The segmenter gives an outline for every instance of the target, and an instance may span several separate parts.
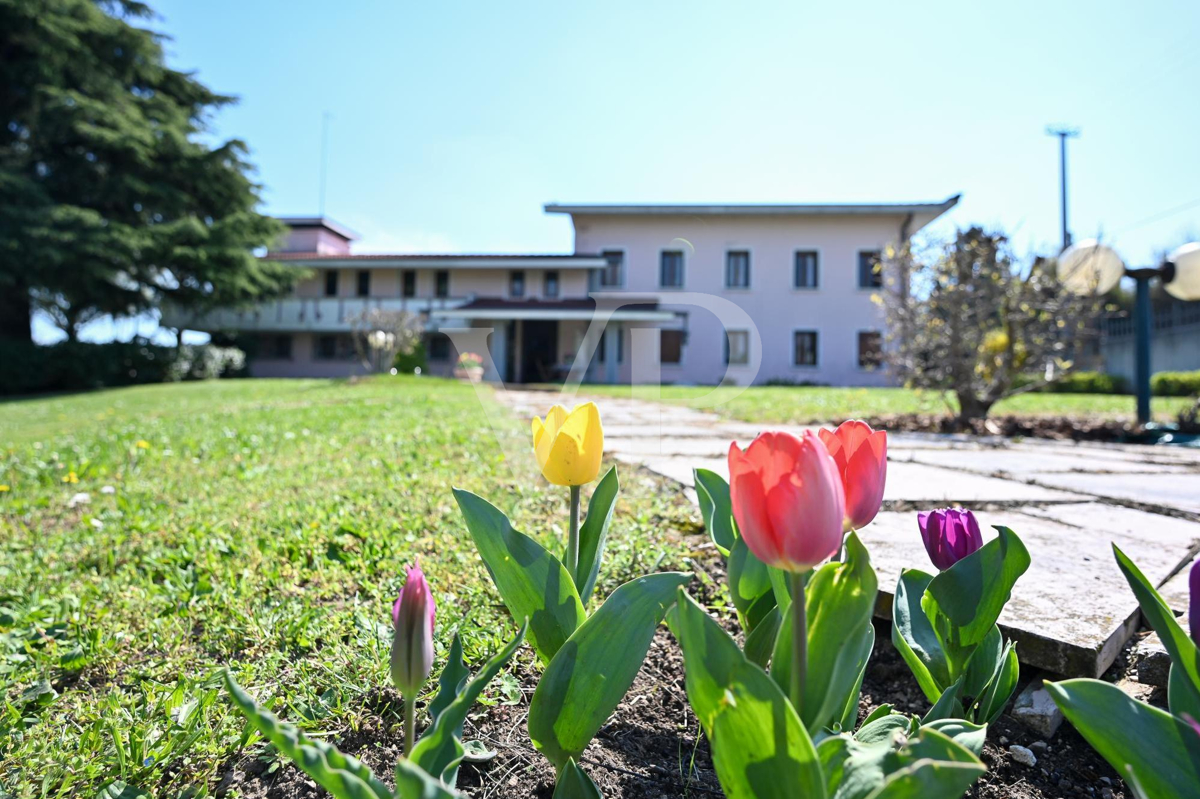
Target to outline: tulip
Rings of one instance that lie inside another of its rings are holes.
[[[803,573],[836,552],[842,543],[846,502],[837,465],[820,439],[809,430],[800,438],[780,431],[760,434],[743,453],[733,442],[728,455],[732,509],[742,537],[753,554],[768,565],[795,573]]]
[[[595,480],[600,470],[603,447],[603,432],[598,409],[594,403],[589,402],[576,407],[569,413],[560,405],[553,406],[543,420],[534,416],[532,423],[533,445],[541,472],[550,483],[562,486],[580,486]]]
[[[799,716],[801,712],[807,668],[806,573],[810,568],[837,552],[842,545],[845,496],[838,468],[826,447],[815,434],[807,430],[801,439],[783,432],[761,433],[744,452],[732,442],[728,457],[732,510],[743,540],[754,555],[768,565],[790,572],[792,627],[792,665],[790,671],[789,698]]]
[[[887,435],[885,431],[875,431],[865,422],[853,420],[842,423],[835,431],[819,430],[819,436],[837,465],[845,492],[846,514],[843,526],[845,531],[860,529],[871,522],[878,513],[883,498],[887,467]]]
[[[1200,559],[1193,564],[1189,574],[1189,624],[1191,636],[1196,645],[1200,648]]]
[[[919,526],[926,550],[933,564],[940,570],[948,569],[960,560],[979,549],[983,543],[979,525],[972,512],[958,508],[948,508],[919,513],[918,518]]]
[[[433,638],[435,614],[435,603],[422,570],[417,566],[406,569],[406,581],[392,608],[394,634],[390,658],[391,676],[394,684],[405,699],[405,726],[404,743],[405,755],[409,753],[414,742],[414,703],[420,689],[429,676],[433,660]]]

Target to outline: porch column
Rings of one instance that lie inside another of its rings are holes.
[[[620,323],[610,322],[604,332],[605,364],[605,383],[614,384],[618,382],[618,340],[622,332]]]
[[[490,335],[489,350],[491,356],[492,364],[485,364],[484,379],[491,382],[509,379],[506,373],[506,357],[508,344],[506,325],[501,322],[492,322],[494,329]]]

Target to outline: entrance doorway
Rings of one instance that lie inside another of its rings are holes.
[[[521,360],[520,381],[526,383],[542,383],[555,381],[558,356],[558,320],[523,320],[521,335]]]

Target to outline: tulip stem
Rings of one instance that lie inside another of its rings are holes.
[[[797,715],[801,715],[807,668],[807,633],[805,584],[807,576],[803,573],[791,573],[792,636],[792,660],[790,678],[790,698]]]
[[[405,758],[409,757],[415,742],[415,700],[408,697],[404,697],[404,720],[403,753]]]
[[[567,568],[573,579],[577,579],[579,555],[579,533],[581,486],[573,484],[570,488],[570,516],[569,533],[567,549]]]

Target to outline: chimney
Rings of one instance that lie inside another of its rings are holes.
[[[360,237],[349,229],[327,217],[278,217],[279,221],[287,225],[289,229],[284,237],[282,246],[271,252],[286,253],[300,253],[320,255],[350,255],[351,242]]]

